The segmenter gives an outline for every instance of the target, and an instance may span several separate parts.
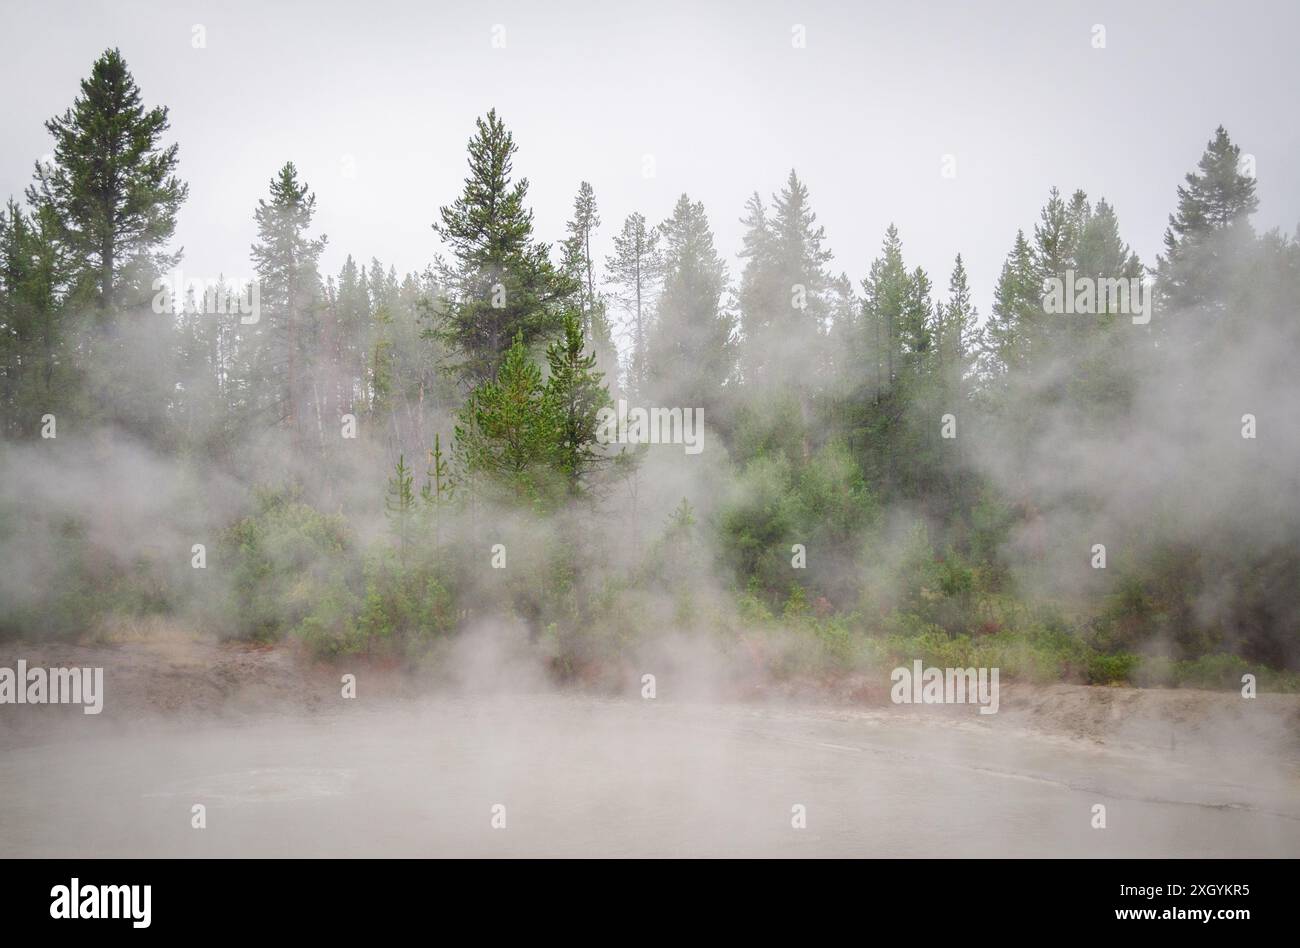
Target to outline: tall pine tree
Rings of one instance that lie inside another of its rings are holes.
[[[144,108],[139,90],[118,49],[106,51],[93,66],[71,108],[45,123],[54,138],[53,167],[38,166],[37,179],[28,191],[29,203],[53,207],[70,260],[75,260],[78,288],[96,301],[102,325],[110,322],[119,303],[138,304],[147,294],[155,276],[175,265],[180,255],[165,253],[162,248],[174,235],[177,211],[187,195],[187,186],[176,175],[177,145],[163,146],[161,136],[170,127],[166,107]]]
[[[1240,147],[1232,143],[1226,130],[1220,126],[1200,159],[1197,171],[1186,174],[1186,184],[1177,188],[1178,205],[1164,236],[1164,253],[1158,260],[1159,291],[1162,310],[1169,311],[1196,308],[1210,308],[1218,316],[1223,304],[1221,270],[1216,264],[1235,247],[1254,238],[1248,219],[1258,208],[1255,179],[1241,164]]]
[[[312,392],[312,371],[317,353],[317,337],[323,298],[318,262],[326,239],[309,234],[315,212],[315,196],[300,178],[293,163],[287,162],[270,184],[270,199],[260,199],[254,214],[259,238],[252,248],[252,258],[260,287],[262,316],[256,326],[258,338],[257,366],[265,387],[257,406],[291,431],[296,447],[302,444],[312,416],[321,409],[319,391]],[[318,433],[325,420],[315,417]]]
[[[726,285],[726,265],[717,251],[703,204],[681,195],[670,218],[660,226],[664,245],[664,277],[655,320],[647,342],[649,394],[664,404],[701,408],[716,418],[722,406],[723,388],[734,377],[734,316],[723,306],[722,295]]]
[[[519,337],[529,347],[560,330],[565,309],[580,287],[577,281],[553,267],[548,245],[534,240],[532,211],[526,207],[528,179],[512,180],[513,160],[518,147],[493,109],[477,122],[477,132],[468,144],[470,172],[461,195],[453,204],[442,207],[434,231],[447,243],[452,259],[438,261],[437,272],[447,298],[447,308],[437,331],[453,353],[459,375],[471,387],[493,378],[507,348]]]
[[[647,379],[646,356],[646,334],[649,323],[652,295],[662,276],[663,265],[658,228],[648,227],[645,217],[638,212],[627,217],[619,234],[614,236],[614,254],[607,258],[606,269],[614,291],[614,297],[628,311],[627,326],[631,336],[631,352],[628,359],[626,388],[635,396],[643,396]]]

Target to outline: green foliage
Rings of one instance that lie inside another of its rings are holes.
[[[41,416],[48,411],[64,417],[83,416],[86,406],[80,402],[80,376],[68,350],[74,317],[60,300],[73,276],[66,248],[60,243],[57,213],[52,205],[42,205],[29,215],[11,198],[0,215],[0,390],[0,434],[21,438],[35,436]]]
[[[790,493],[792,474],[789,462],[780,457],[772,458],[763,457],[750,462],[737,480],[732,498],[719,515],[723,552],[741,582],[751,582],[760,589],[778,592],[788,589],[790,582],[789,551],[794,539],[794,507]]]
[[[385,512],[389,519],[391,527],[398,541],[400,554],[404,558],[412,539],[416,509],[415,494],[412,487],[413,476],[410,470],[405,464],[404,455],[400,455],[393,477],[389,479],[385,501]]]
[[[607,276],[613,287],[614,298],[625,308],[631,336],[631,348],[625,388],[634,396],[644,396],[647,382],[647,364],[646,337],[652,293],[662,277],[664,263],[659,243],[659,229],[648,226],[644,215],[634,212],[625,220],[622,230],[613,239],[615,253],[606,261]]]
[[[177,211],[187,196],[187,186],[176,177],[178,145],[162,146],[159,139],[170,126],[166,107],[144,108],[139,90],[118,49],[111,49],[98,57],[71,108],[45,123],[54,140],[53,166],[38,169],[37,179],[27,193],[33,207],[49,207],[60,225],[60,238],[74,267],[73,279],[86,296],[95,297],[103,322],[116,313],[118,303],[138,303],[145,299],[152,278],[175,264],[179,257],[160,249],[174,235]]]
[[[299,500],[292,491],[263,491],[258,493],[256,510],[230,527],[223,537],[222,559],[231,573],[231,602],[226,631],[236,637],[258,641],[273,641],[290,632],[302,632],[318,638],[325,634],[320,619],[302,625],[327,602],[333,607],[326,611],[336,617],[347,612],[345,604],[354,582],[351,566],[355,546],[346,520],[340,515],[325,515]]]
[[[258,493],[252,511],[228,527],[212,560],[228,599],[209,601],[172,551],[118,553],[99,541],[93,516],[0,509],[3,548],[30,550],[40,581],[0,602],[0,635],[88,633],[118,615],[202,614],[223,633],[266,642],[293,635],[319,654],[412,655],[492,610],[522,619],[562,670],[624,659],[647,627],[713,634],[739,650],[752,633],[780,675],[829,674],[918,657],[941,666],[998,665],[1009,678],[1228,688],[1249,670],[1277,688],[1295,681],[1268,669],[1294,666],[1300,555],[1286,522],[1266,541],[1225,537],[1238,527],[1233,513],[1182,530],[1176,509],[1152,509],[1140,524],[1114,524],[1110,570],[1077,589],[1032,582],[1045,524],[1096,519],[1107,498],[1034,468],[1066,429],[1127,443],[1144,381],[1190,344],[1193,370],[1214,369],[1215,343],[1243,333],[1242,313],[1274,314],[1279,363],[1294,353],[1300,245],[1279,233],[1255,235],[1256,185],[1222,127],[1179,192],[1158,268],[1164,320],[1140,332],[1116,311],[1063,320],[1044,311],[1043,281],[1065,276],[1135,280],[1146,274],[1108,201],[1052,188],[1033,228],[1016,233],[982,327],[973,302],[980,286],[956,255],[944,297],[891,224],[861,286],[829,270],[831,255],[806,186],[792,170],[768,205],[756,194],[746,206],[743,269],[733,287],[703,205],[683,194],[659,228],[633,212],[615,239],[605,273],[633,340],[623,385],[640,400],[703,409],[724,461],[708,470],[703,491],[665,515],[633,510],[633,553],[618,544],[627,503],[610,485],[646,453],[613,451],[597,436],[620,368],[592,243],[601,223],[591,183],[581,182],[557,262],[535,234],[526,178],[514,176],[515,142],[494,110],[477,121],[464,188],[433,225],[450,256],[410,276],[349,257],[335,280],[317,272],[325,238],[312,234],[317,201],[292,162],[283,163],[254,212],[261,319],[251,324],[145,310],[146,286],[180,257],[167,249],[185,193],[164,107],[148,109],[118,50],[98,58],[69,110],[49,121],[54,162],[39,167],[24,207],[11,198],[0,217],[0,436],[36,442],[41,414],[58,413],[61,433],[104,427],[227,473],[244,454],[283,464],[258,476],[297,488]],[[480,542],[484,519],[510,546],[512,569],[484,578],[462,551]],[[333,435],[346,415],[359,421],[361,448]],[[391,531],[361,544],[381,500]],[[358,460],[397,455],[388,480]],[[423,485],[404,455],[429,451]],[[360,470],[374,481],[353,493],[348,482]],[[454,447],[442,448],[447,418],[454,419]],[[955,440],[939,432],[949,414],[959,427]],[[735,595],[722,603],[717,578]]]
[[[1222,300],[1219,268],[1212,265],[1214,255],[1222,250],[1224,233],[1249,227],[1248,217],[1258,209],[1255,178],[1240,167],[1240,147],[1232,143],[1225,129],[1219,125],[1198,164],[1198,171],[1186,174],[1185,185],[1177,188],[1178,204],[1164,237],[1165,254],[1160,258],[1158,270],[1163,303],[1171,310],[1217,303]]]
[[[539,509],[552,509],[562,497],[577,498],[589,493],[599,472],[614,460],[598,443],[600,411],[609,405],[609,395],[595,366],[595,353],[586,354],[578,317],[570,312],[564,318],[564,336],[548,348],[549,377],[543,385],[541,370],[530,357],[521,334],[507,352],[495,379],[483,383],[469,397],[455,430],[457,448],[466,478],[482,487],[492,497]]]
[[[581,284],[557,270],[549,259],[549,246],[533,239],[532,212],[526,206],[528,179],[512,180],[512,166],[517,147],[494,109],[485,117],[477,120],[477,132],[468,145],[470,172],[461,195],[450,205],[442,207],[434,230],[452,251],[452,261],[438,261],[438,274],[447,294],[447,308],[431,332],[447,344],[456,356],[456,370],[470,385],[480,385],[494,378],[508,349],[519,339],[526,348],[534,345],[562,326],[564,309]]]
[[[428,453],[429,467],[426,473],[426,482],[421,488],[420,495],[427,508],[436,514],[453,502],[457,485],[451,474],[450,462],[442,451],[440,434],[435,433],[434,446]]]
[[[454,598],[435,567],[436,560],[410,564],[388,551],[382,551],[366,559],[364,603],[354,626],[354,636],[339,643],[339,650],[355,649],[362,642],[367,652],[380,648],[408,657],[417,656],[422,647],[452,631],[457,617]]]
[[[581,496],[588,491],[597,472],[611,461],[611,455],[598,444],[599,414],[612,403],[602,380],[604,375],[596,369],[596,352],[586,354],[582,330],[577,317],[570,313],[565,316],[563,337],[548,346],[547,355],[550,372],[542,398],[542,416],[554,419],[555,425],[552,463],[565,482],[571,497]]]
[[[455,430],[455,440],[467,480],[496,496],[518,502],[551,505],[559,492],[553,466],[559,425],[555,402],[546,399],[541,371],[530,356],[521,333],[506,353],[496,377],[480,385],[468,398]]]
[[[762,454],[748,464],[738,478],[731,497],[719,513],[718,525],[724,558],[742,584],[754,582],[769,594],[772,605],[792,592],[797,579],[814,599],[823,597],[842,606],[851,602],[857,582],[852,565],[861,547],[862,533],[877,517],[876,503],[848,449],[834,442],[821,449],[805,463],[792,463],[784,453]],[[802,567],[796,568],[793,562],[796,543],[811,551]]]
[[[663,250],[662,289],[656,306],[656,318],[646,333],[647,367],[646,396],[688,407],[699,407],[710,420],[722,417],[723,387],[733,377],[735,358],[733,334],[735,318],[721,302],[726,285],[726,264],[716,248],[703,204],[683,194],[675,205],[672,216],[660,225],[659,232]]]
[[[84,519],[68,515],[50,526],[46,547],[32,552],[35,559],[24,567],[41,580],[25,588],[8,590],[0,599],[0,638],[72,638],[96,634],[110,619],[165,614],[177,607],[183,589],[155,558],[139,554],[124,558],[117,550],[95,543]],[[37,526],[30,512],[8,505],[0,511],[0,545],[8,546]]]
[[[744,382],[757,388],[793,388],[806,400],[819,384],[810,371],[823,359],[821,327],[830,313],[832,281],[825,268],[832,255],[823,245],[825,233],[811,207],[808,189],[792,169],[782,190],[773,197],[771,218],[757,193],[748,201],[743,253],[746,263],[739,286],[740,326],[744,342],[741,354]]]
[[[320,279],[317,268],[326,240],[308,235],[315,213],[315,197],[290,161],[284,164],[269,185],[270,200],[260,199],[254,214],[259,240],[252,246],[252,257],[260,287],[260,306],[265,310],[249,335],[249,353],[259,385],[251,395],[249,408],[258,417],[286,425],[299,445],[305,434],[310,406],[308,377],[322,313]]]
[[[1089,684],[1104,685],[1130,683],[1141,659],[1136,655],[1120,653],[1111,655],[1097,654],[1089,656],[1087,667],[1087,680]]]

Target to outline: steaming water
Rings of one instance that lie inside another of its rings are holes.
[[[0,856],[544,856],[1068,856],[1295,856],[1300,854],[1300,807],[1293,783],[1250,770],[1208,766],[1035,735],[986,721],[904,719],[887,713],[729,707],[539,695],[507,698],[441,699],[301,717],[263,717],[240,724],[140,726],[8,749],[0,758]],[[207,806],[207,829],[191,829],[191,806]],[[792,805],[807,808],[807,829],[791,828]],[[1092,807],[1106,805],[1107,829],[1092,829]],[[491,828],[493,805],[505,805],[506,829]]]

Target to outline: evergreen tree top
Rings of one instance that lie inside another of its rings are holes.
[[[464,263],[486,267],[528,252],[533,229],[533,216],[525,201],[529,184],[526,177],[512,183],[513,158],[517,150],[513,137],[493,108],[485,117],[476,119],[476,133],[468,143],[470,174],[465,180],[462,194],[451,205],[440,208],[440,220],[433,225],[435,232],[450,245],[452,252]]]
[[[157,272],[176,264],[181,253],[165,254],[158,249],[174,236],[177,210],[188,194],[188,186],[176,176],[178,145],[161,145],[160,136],[170,128],[167,107],[145,108],[137,85],[118,49],[107,50],[95,61],[70,109],[44,123],[54,140],[52,163],[36,163],[35,180],[26,193],[31,206],[51,208],[63,241],[79,262],[80,277],[98,285],[101,309],[112,308],[127,264],[144,263]]]
[[[1178,209],[1171,217],[1165,239],[1166,247],[1171,249],[1188,236],[1222,228],[1243,220],[1258,210],[1255,179],[1240,170],[1240,148],[1232,143],[1225,127],[1219,126],[1198,163],[1198,171],[1186,174],[1186,185],[1177,189]]]

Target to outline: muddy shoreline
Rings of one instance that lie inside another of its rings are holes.
[[[353,704],[380,708],[447,693],[466,693],[465,683],[359,657],[333,662],[315,660],[292,646],[260,646],[172,638],[101,644],[0,643],[0,665],[12,667],[22,658],[31,667],[104,667],[106,691],[102,715],[86,716],[79,707],[0,705],[0,746],[12,747],[83,735],[88,727],[116,730],[139,723],[240,722],[267,716],[323,716],[347,712]],[[1266,693],[1248,701],[1235,692],[1003,682],[1000,712],[981,717],[974,706],[897,706],[888,701],[889,676],[857,675],[829,679],[761,680],[751,677],[702,684],[697,679],[681,694],[661,679],[657,700],[718,703],[746,707],[777,706],[831,716],[869,712],[912,722],[969,728],[1017,728],[1050,737],[1177,756],[1246,752],[1263,755],[1300,775],[1300,695]],[[630,669],[558,680],[541,672],[524,684],[524,692],[545,691],[640,701],[638,676]],[[342,675],[357,676],[357,697],[352,703],[342,697]]]

